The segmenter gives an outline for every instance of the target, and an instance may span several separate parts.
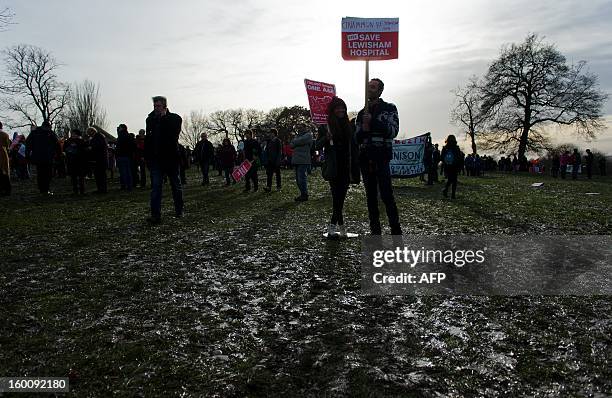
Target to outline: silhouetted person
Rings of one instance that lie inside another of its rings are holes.
[[[220,165],[224,171],[224,175],[226,183],[225,185],[228,186],[232,183],[236,182],[231,175],[232,172],[235,165],[237,155],[234,147],[230,142],[229,138],[225,138],[220,149],[218,150],[218,154]]]
[[[292,161],[295,171],[296,184],[301,194],[293,200],[299,202],[307,201],[309,199],[308,186],[308,174],[312,163],[311,149],[313,146],[313,138],[308,125],[304,124],[297,125],[297,134],[290,144],[294,151],[292,157]]]
[[[199,164],[202,175],[202,180],[201,185],[204,186],[209,185],[210,181],[209,176],[210,165],[214,163],[214,147],[212,143],[207,139],[207,133],[201,133],[201,138],[195,146],[194,151],[196,159]]]
[[[601,155],[600,159],[599,157],[599,165],[600,175],[602,176],[606,176],[606,159],[604,155]]]
[[[591,151],[590,149],[586,149],[585,162],[587,175],[588,179],[592,179],[592,169],[594,160],[594,156]]]
[[[390,172],[389,163],[392,158],[392,144],[399,131],[399,118],[397,109],[395,105],[384,101],[380,97],[385,87],[381,80],[376,78],[369,81],[367,90],[368,98],[368,106],[359,112],[356,121],[356,137],[360,147],[359,163],[365,187],[371,234],[379,236],[382,232],[379,216],[378,201],[379,192],[385,207],[392,235],[401,235],[402,231],[399,220],[399,216],[396,203],[394,198]]]
[[[161,221],[161,205],[163,177],[167,176],[171,186],[176,217],[182,217],[184,213],[184,206],[181,183],[179,176],[179,165],[178,140],[182,124],[182,119],[179,115],[172,113],[168,110],[166,97],[157,96],[152,98],[154,109],[146,119],[145,154],[145,159],[150,171],[152,191],[150,201],[151,215],[149,222],[157,223]]]
[[[251,188],[251,182],[253,185],[253,191],[257,193],[258,187],[258,177],[259,157],[261,154],[261,146],[257,140],[253,139],[253,135],[250,130],[245,133],[246,140],[244,142],[244,153],[245,159],[251,161],[251,167],[245,176],[245,187],[244,192],[249,192]]]
[[[565,180],[567,172],[567,167],[570,163],[571,161],[570,152],[566,150],[560,157],[560,170],[561,178]]]
[[[9,150],[11,145],[11,141],[9,135],[2,130],[3,127],[0,121],[0,196],[5,196],[10,195],[11,191],[10,173]]]
[[[90,138],[89,143],[90,155],[90,159],[93,163],[93,171],[97,189],[95,192],[102,194],[107,193],[107,179],[106,170],[108,166],[108,153],[109,151],[106,139],[95,127],[89,127],[87,133]]]
[[[438,169],[438,165],[440,162],[440,150],[439,152],[438,144],[434,144],[434,149],[432,155],[432,166],[433,182],[439,182]]]
[[[451,186],[451,199],[456,199],[456,191],[458,179],[458,174],[463,165],[463,155],[458,146],[454,135],[449,135],[445,142],[446,145],[442,148],[441,156],[446,174],[447,178],[446,186],[442,192],[445,197],[448,197],[448,190]]]
[[[581,156],[577,149],[575,148],[571,157],[573,169],[572,167],[572,179],[577,179],[578,173],[580,169],[581,165]]]
[[[133,187],[132,163],[136,150],[136,145],[135,141],[129,133],[126,124],[120,124],[117,128],[118,136],[116,146],[116,159],[120,177],[120,184],[121,190],[131,191]]]
[[[343,216],[343,208],[350,182],[359,183],[358,149],[354,135],[354,128],[348,119],[346,103],[341,99],[335,96],[327,107],[328,124],[320,129],[320,134],[316,144],[317,149],[324,149],[326,166],[326,177],[329,181],[332,197],[332,213],[330,223],[328,227],[328,238],[337,234],[341,237],[347,237]]]
[[[87,144],[82,137],[82,132],[77,129],[72,129],[70,137],[64,143],[63,149],[65,154],[66,159],[67,171],[71,178],[71,182],[74,194],[85,194],[85,176],[87,172]]]
[[[53,160],[58,150],[59,145],[58,138],[51,129],[51,124],[45,120],[40,127],[37,128],[29,134],[26,140],[26,157],[36,166],[37,174],[37,183],[40,194],[51,195],[53,194],[49,191],[52,174],[52,166]]]
[[[182,186],[183,185],[187,185],[186,172],[189,166],[188,155],[187,150],[183,145],[179,143],[178,145],[179,159],[179,168],[180,172],[179,173]]]
[[[554,178],[557,178],[560,170],[561,165],[560,164],[560,157],[558,153],[554,153],[552,160],[551,173]]]
[[[267,184],[263,191],[270,192],[272,187],[272,181],[274,174],[276,177],[276,186],[277,190],[281,190],[281,176],[280,167],[282,156],[282,143],[278,137],[278,133],[276,129],[270,130],[271,136],[266,146],[265,153],[266,151],[267,159],[266,166]]]
[[[146,164],[144,159],[145,145],[145,129],[140,129],[138,134],[135,139],[136,145],[135,160],[137,171],[139,175],[138,181],[140,186],[143,188],[147,186],[146,179]]]

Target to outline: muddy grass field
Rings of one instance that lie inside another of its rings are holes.
[[[0,376],[70,376],[71,397],[107,396],[332,397],[451,397],[578,396],[607,397],[612,395],[612,297],[604,297],[364,296],[360,289],[361,240],[325,241],[321,235],[332,211],[329,190],[317,170],[310,178],[311,201],[295,204],[296,188],[291,173],[285,173],[282,192],[242,194],[243,183],[227,188],[216,175],[210,187],[201,187],[192,168],[184,192],[187,208],[186,218],[175,220],[168,186],[164,192],[162,225],[147,225],[149,191],[119,192],[115,178],[107,196],[71,197],[67,180],[53,180],[53,198],[38,197],[34,182],[15,184],[13,196],[0,199],[0,235],[3,241],[0,271]],[[457,201],[441,199],[441,186],[427,187],[416,179],[394,181],[404,234],[454,234],[557,235],[612,235],[612,180],[577,181],[495,174],[478,178],[461,177]],[[363,185],[349,191],[345,215],[350,232],[369,233]],[[542,181],[543,188],[532,188],[529,184]],[[88,181],[87,189],[95,190],[93,181]]]

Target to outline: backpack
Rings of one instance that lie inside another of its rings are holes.
[[[449,166],[454,165],[455,161],[455,155],[454,150],[447,150],[444,157],[444,164]]]

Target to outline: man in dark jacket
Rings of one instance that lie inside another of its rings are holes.
[[[71,136],[65,142],[63,148],[66,158],[67,171],[71,178],[71,182],[73,189],[73,194],[85,194],[84,182],[87,171],[87,143],[82,138],[82,132],[76,128],[71,131]]]
[[[97,189],[95,193],[103,194],[107,193],[107,178],[106,171],[108,164],[108,144],[105,137],[94,127],[87,128],[87,133],[90,138],[89,144],[90,158],[94,165],[94,176],[96,183]]]
[[[120,124],[117,128],[118,137],[116,147],[116,152],[117,164],[120,175],[120,182],[121,190],[131,191],[133,186],[132,164],[136,150],[136,145],[135,140],[129,133],[126,124]]]
[[[577,179],[581,166],[581,155],[578,151],[575,147],[573,153],[571,157],[573,169],[572,167],[572,179]]]
[[[46,120],[37,128],[29,134],[26,140],[26,158],[36,166],[37,174],[37,183],[40,193],[46,195],[53,195],[49,190],[52,173],[52,163],[60,145],[57,137],[51,129],[51,124]]]
[[[145,129],[140,129],[138,134],[135,139],[136,145],[135,161],[137,169],[137,172],[139,172],[139,176],[138,181],[140,183],[140,187],[142,188],[146,187],[146,165],[144,159],[145,135]]]
[[[439,181],[438,174],[438,165],[440,162],[440,152],[438,148],[438,144],[434,144],[434,149],[432,155],[432,167],[433,179],[434,183]]]
[[[214,155],[214,147],[212,143],[207,139],[207,134],[202,132],[201,136],[201,140],[196,144],[194,151],[196,156],[196,159],[200,165],[202,176],[202,181],[201,185],[204,186],[209,185],[210,182],[209,177],[209,171],[211,163],[213,163]]]
[[[166,97],[156,96],[153,100],[154,109],[146,119],[145,154],[145,159],[150,171],[152,192],[150,200],[151,214],[150,222],[157,223],[161,222],[161,204],[163,176],[167,175],[171,186],[176,218],[184,215],[184,205],[181,184],[179,174],[178,140],[182,124],[182,119],[179,115],[172,113],[168,110]]]
[[[590,149],[586,149],[586,155],[583,157],[585,158],[586,170],[588,179],[592,179],[592,169],[594,160],[594,156]]]
[[[251,162],[251,167],[245,176],[245,188],[244,192],[249,192],[251,187],[251,181],[253,184],[254,192],[257,192],[258,188],[258,173],[257,175],[258,167],[259,157],[261,153],[261,147],[259,143],[256,139],[252,139],[253,135],[251,131],[247,131],[245,134],[246,139],[244,143],[244,151],[245,159]]]
[[[276,186],[277,190],[281,191],[281,178],[280,167],[282,156],[282,144],[278,136],[278,131],[275,129],[270,130],[271,136],[266,146],[267,160],[266,166],[267,178],[267,186],[263,190],[270,193],[272,186],[272,178],[275,173],[276,176]]]
[[[364,183],[370,222],[371,235],[378,235],[382,233],[379,217],[378,202],[378,190],[386,209],[392,235],[401,235],[402,231],[399,220],[399,215],[393,193],[389,164],[392,157],[392,144],[399,131],[399,118],[397,110],[394,104],[383,101],[380,97],[384,89],[384,83],[379,79],[372,79],[368,84],[368,107],[359,112],[356,122],[356,137],[360,147],[360,166]]]
[[[433,146],[431,142],[431,137],[428,137],[425,145],[423,159],[424,167],[424,171],[427,175],[427,180],[426,185],[433,185],[433,168],[434,170],[433,163]]]

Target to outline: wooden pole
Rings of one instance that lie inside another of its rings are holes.
[[[369,60],[366,60],[365,67],[365,105],[364,107],[365,111],[368,111],[369,100],[368,99],[368,93],[369,73]]]

